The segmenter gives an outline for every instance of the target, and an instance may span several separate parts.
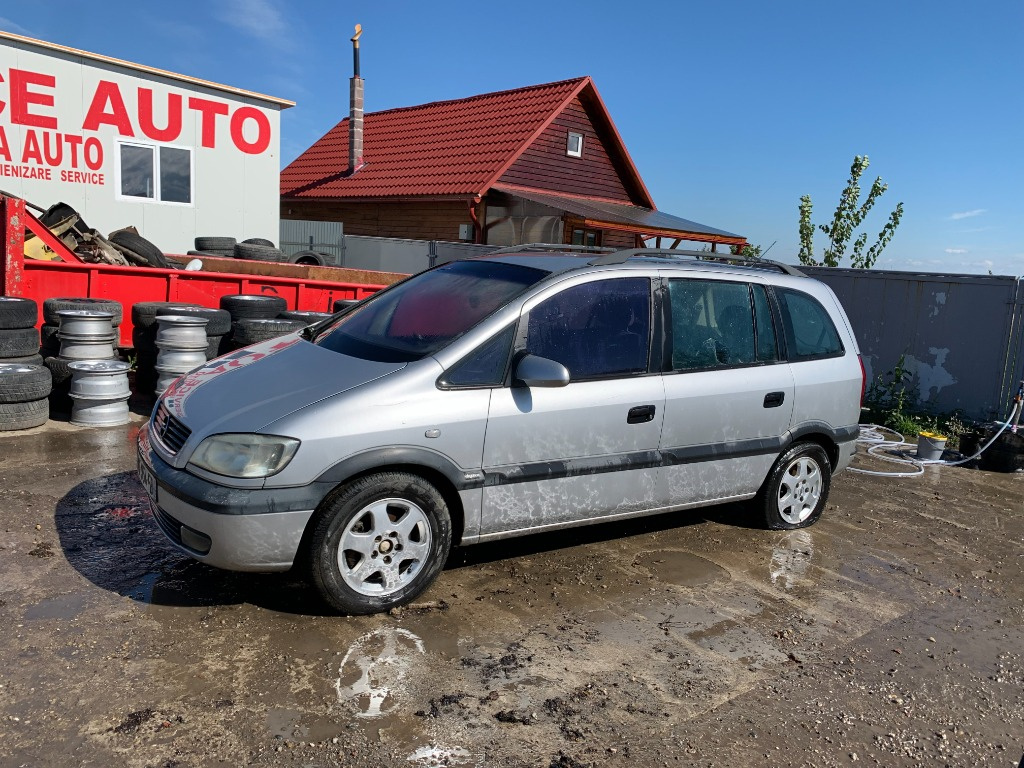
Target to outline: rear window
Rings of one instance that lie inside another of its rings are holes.
[[[318,345],[349,356],[382,362],[411,362],[432,354],[464,334],[477,324],[549,274],[544,270],[492,261],[459,261],[419,274],[375,296],[341,318],[315,339]]]
[[[790,289],[776,288],[775,291],[781,311],[785,336],[790,360],[806,360],[838,356],[845,352],[838,333],[827,311],[816,299],[804,293]]]

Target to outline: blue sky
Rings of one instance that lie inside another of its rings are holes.
[[[591,75],[657,205],[666,212],[745,235],[781,261],[796,262],[798,198],[811,194],[818,224],[831,217],[855,154],[871,157],[864,187],[878,174],[890,187],[865,223],[873,238],[897,202],[905,202],[903,223],[877,266],[891,269],[1023,275],[1024,271],[1024,2],[1008,0],[974,4],[887,0],[854,2],[553,2],[479,3],[376,0],[367,3],[269,0],[181,0],[176,3],[48,0],[38,3],[7,3],[0,11],[0,29],[294,100],[282,118],[282,156],[286,164],[346,115],[353,25],[362,23],[362,72],[366,82],[366,110],[371,111]]]

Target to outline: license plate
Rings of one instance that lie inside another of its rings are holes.
[[[153,502],[157,503],[158,488],[156,479],[154,474],[145,461],[142,455],[139,453],[137,471],[139,479],[141,483]]]

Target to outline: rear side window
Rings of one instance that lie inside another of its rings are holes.
[[[825,308],[814,298],[801,292],[785,288],[775,288],[782,317],[784,331],[790,360],[806,360],[840,356],[845,352],[834,324]]]
[[[568,370],[573,381],[643,373],[647,371],[650,331],[650,280],[646,278],[618,278],[591,282],[568,288],[541,303],[529,313],[526,352],[562,363]]]

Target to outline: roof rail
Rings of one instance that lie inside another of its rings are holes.
[[[715,252],[672,249],[635,248],[622,250],[595,258],[589,264],[595,266],[600,266],[621,264],[633,257],[686,257],[702,260],[759,268],[777,269],[788,275],[806,277],[805,273],[790,265],[775,261],[763,259],[756,259],[730,254],[719,254]]]
[[[589,253],[604,253],[611,254],[615,252],[616,248],[596,246],[577,245],[542,243],[531,243],[527,244],[517,245],[500,248],[490,252],[486,255],[517,253],[535,251],[566,252]]]

